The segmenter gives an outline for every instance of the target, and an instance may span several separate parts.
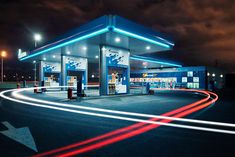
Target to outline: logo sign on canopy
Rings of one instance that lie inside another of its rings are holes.
[[[86,70],[87,68],[87,59],[85,58],[69,57],[65,57],[66,69],[69,70],[76,70],[74,71],[79,70],[77,71],[82,70]]]
[[[47,73],[52,72],[61,72],[61,67],[60,63],[50,62],[42,62],[43,66],[42,64],[44,72],[49,72]]]
[[[123,50],[111,47],[104,47],[106,46],[102,47],[103,54],[104,52],[107,60],[107,65],[110,66],[116,66],[114,67],[123,66],[129,66],[129,51],[125,50]]]

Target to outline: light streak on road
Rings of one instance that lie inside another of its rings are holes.
[[[102,112],[105,112],[119,114],[131,116],[150,117],[153,118],[162,119],[164,119],[159,122],[158,122],[151,120],[146,120],[134,118],[125,117],[112,115],[103,114],[91,112],[81,111],[66,108],[62,108],[64,107],[77,108],[82,107],[80,106],[70,105],[66,104],[58,103],[31,98],[24,96],[18,93],[27,90],[31,90],[35,88],[29,88],[27,89],[13,90],[9,90],[1,92],[0,95],[2,97],[9,100],[30,105],[41,107],[69,112],[82,114],[96,116],[115,119],[124,120],[135,122],[146,123],[153,125],[153,123],[155,127],[158,126],[162,125],[181,128],[197,130],[206,131],[208,131],[220,133],[235,134],[235,131],[220,129],[218,129],[202,127],[178,124],[168,123],[174,120],[196,123],[213,125],[224,126],[235,127],[235,124],[225,123],[207,121],[197,120],[187,119],[183,118],[179,118],[177,117],[182,117],[189,114],[206,107],[213,103],[218,99],[217,95],[211,92],[207,92],[209,93],[214,96],[215,98],[210,101],[199,106],[193,105],[197,107],[195,107],[183,112],[179,113],[178,116],[170,117],[166,116],[154,115],[143,114],[130,112],[118,111],[103,109],[99,108],[91,109],[91,107],[85,108],[82,109],[97,111],[97,109]],[[5,95],[8,92],[13,92],[13,95],[19,98],[27,100],[50,104],[55,106],[44,105],[36,103],[28,102],[12,98]],[[208,100],[208,99],[204,101],[197,101],[201,103],[202,103]],[[207,94],[207,98],[209,96],[210,98],[210,94]],[[63,106],[63,107],[54,107],[56,106]],[[201,91],[196,91],[199,92]],[[134,132],[136,131],[135,129]]]
[[[19,93],[30,89],[24,89],[16,90],[12,92],[12,95],[20,99],[32,101],[41,103],[64,107],[75,108],[88,110],[105,112],[110,113],[125,115],[131,116],[135,116],[151,118],[156,118],[173,120],[178,121],[193,123],[203,124],[220,126],[227,127],[235,127],[235,124],[218,122],[208,121],[191,119],[183,118],[178,118],[165,116],[149,114],[146,114],[131,112],[120,111],[114,110],[105,109],[92,107],[87,107],[79,105],[72,105],[63,103],[59,103],[50,101],[42,100],[29,97],[19,94]],[[200,103],[202,103],[206,101],[210,96],[208,93],[210,92],[208,92],[196,90],[190,90],[178,89],[181,91],[189,91],[200,92],[203,94],[207,95],[207,97],[206,98],[201,100]],[[212,103],[214,103],[218,98],[218,96],[211,92],[210,93],[215,96],[215,100],[214,98]],[[52,86],[51,88],[53,88]]]
[[[195,120],[183,118],[177,118],[165,116],[157,115],[142,114],[138,113],[130,112],[119,111],[109,110],[105,109],[88,107],[73,105],[71,105],[59,103],[48,101],[30,98],[19,94],[17,96],[17,92],[22,91],[29,90],[27,89],[19,90],[11,90],[5,91],[0,93],[0,96],[6,99],[17,102],[40,107],[44,107],[48,108],[61,110],[65,111],[72,112],[89,115],[97,116],[116,119],[133,121],[138,122],[143,122],[148,123],[165,125],[170,126],[181,127],[181,125],[175,124],[174,125],[170,124],[165,124],[157,122],[150,121],[148,120],[144,120],[133,118],[124,117],[118,116],[108,115],[90,112],[74,110],[65,108],[51,106],[34,103],[24,101],[11,98],[4,95],[7,92],[13,91],[13,95],[21,99],[25,99],[38,102],[49,104],[53,104],[57,106],[69,107],[86,109],[96,111],[100,111],[112,113],[116,113],[130,116],[134,116],[147,117],[163,119],[174,120],[180,121],[197,123],[202,124],[206,124],[224,126],[231,127],[235,127],[235,124],[225,123],[215,122],[209,121]],[[211,103],[206,103],[206,105],[203,105],[203,107],[199,106],[193,109],[193,111],[198,109],[196,108],[202,108]],[[212,100],[213,104],[218,98],[215,94],[216,98]],[[188,127],[182,126],[182,128],[186,128]],[[193,127],[191,128],[195,128],[197,127]]]
[[[149,114],[144,114],[140,113],[130,112],[121,111],[105,109],[92,107],[87,107],[79,105],[72,105],[63,103],[59,103],[50,101],[42,100],[29,97],[20,94],[18,93],[28,90],[32,90],[30,89],[19,89],[21,90],[16,90],[12,92],[12,95],[20,99],[32,101],[41,103],[64,107],[75,108],[88,110],[104,112],[118,114],[131,116],[135,116],[151,118],[169,119],[170,120],[180,121],[194,123],[204,124],[211,125],[224,126],[231,127],[235,127],[235,124],[226,123],[209,121],[199,120],[190,119],[182,118],[177,118],[165,116]],[[210,95],[206,92],[205,91],[193,90],[186,90],[180,89],[180,91],[189,91],[200,92],[203,94],[207,95],[207,97],[206,98],[201,100],[200,103],[202,103],[209,99]],[[215,95],[216,98],[212,100],[214,100],[214,102],[218,99],[217,95]]]
[[[38,154],[34,157],[41,157],[46,156],[60,152],[64,151],[68,151],[69,149],[73,149],[77,147],[79,147],[85,145],[91,144],[94,142],[95,142],[99,141],[103,139],[112,138],[112,136],[120,136],[120,134],[125,133],[128,131],[132,131],[135,129],[140,129],[140,127],[143,127],[147,124],[145,123],[137,123],[126,127],[115,130],[111,132],[106,133],[102,135],[96,136],[98,137],[91,138],[87,140],[80,142],[72,144],[46,152],[39,154]],[[209,100],[210,95],[205,101],[200,100],[191,104],[189,104],[185,106],[179,108],[168,112],[164,114],[161,115],[164,116],[172,116],[178,113],[186,110],[189,109]],[[153,121],[160,120],[159,118],[158,118],[153,118],[149,120],[155,120]],[[207,94],[209,95],[208,92]]]
[[[58,155],[57,157],[67,157],[76,155],[90,151],[106,146],[119,141],[135,136],[143,133],[158,127],[161,125],[156,125],[150,124],[148,125],[135,130],[128,133],[123,134],[118,136],[112,137],[114,138],[104,139],[104,140],[97,143],[91,144],[92,145],[87,145],[84,147],[76,149],[69,151],[68,150],[63,154]],[[179,113],[179,114],[174,115],[174,117],[179,117],[186,116],[186,115],[191,113],[187,112],[188,110],[187,111]],[[173,120],[168,120],[166,119],[161,121],[163,122],[163,121],[167,123],[171,122]],[[212,100],[207,103],[212,103],[215,101],[213,100]],[[201,109],[197,108],[199,109],[192,111],[195,112]],[[217,99],[218,97],[214,98]],[[191,110],[194,109],[193,107]],[[151,120],[153,120],[152,118]],[[155,120],[157,120],[156,118]]]

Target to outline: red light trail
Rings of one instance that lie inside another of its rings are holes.
[[[116,130],[87,140],[77,143],[70,145],[57,149],[43,153],[35,155],[35,157],[38,157],[47,156],[59,153],[63,151],[68,151],[69,149],[73,149],[73,151],[69,152],[64,153],[66,154],[57,155],[61,157],[72,156],[90,151],[96,149],[100,148],[107,145],[126,139],[145,132],[158,127],[161,125],[157,124],[148,124],[141,122],[142,123],[137,123],[133,125]],[[191,104],[185,106],[172,111],[166,113],[161,116],[163,116],[182,117],[194,112],[195,112],[208,106],[217,100],[219,98],[214,93],[197,90],[185,90],[186,91],[190,91],[202,93],[206,95],[207,95],[207,97]],[[216,99],[212,99],[210,102],[204,103],[209,100],[210,96],[210,94],[214,95]],[[89,144],[94,143],[95,144],[92,144],[76,150],[74,150],[74,148]],[[174,120],[165,119],[160,121],[161,122],[168,123]],[[159,118],[153,118],[149,120],[155,121],[159,120]],[[203,104],[199,106],[196,106],[200,104]],[[114,137],[113,138],[114,135],[119,135]],[[102,141],[98,141],[102,139],[104,140]]]

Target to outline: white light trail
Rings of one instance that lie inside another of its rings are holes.
[[[144,120],[135,118],[131,118],[119,116],[110,115],[97,113],[91,112],[81,111],[70,109],[59,107],[52,106],[39,104],[30,102],[26,102],[21,100],[16,99],[6,96],[5,97],[5,93],[15,91],[17,90],[7,90],[0,93],[0,96],[8,100],[12,101],[29,105],[34,106],[46,108],[62,111],[87,115],[102,117],[116,119],[129,121],[136,122],[140,122],[154,124],[168,126],[180,128],[197,130],[214,132],[218,133],[235,134],[235,131],[230,130],[218,129],[202,127],[193,126],[177,124],[169,123],[159,122],[148,120]]]
[[[172,120],[185,122],[202,124],[211,125],[221,126],[226,127],[235,127],[235,124],[218,122],[208,121],[191,119],[183,118],[178,118],[165,116],[149,114],[144,114],[140,113],[130,112],[121,111],[105,109],[93,107],[89,107],[78,105],[74,105],[62,103],[55,102],[43,100],[33,98],[29,97],[19,94],[21,92],[28,90],[28,89],[24,88],[26,89],[20,89],[15,91],[11,94],[17,98],[32,101],[40,103],[48,104],[57,106],[64,107],[72,108],[89,110],[94,111],[98,111],[102,112],[118,114],[132,116],[144,117],[151,118],[155,118]],[[189,90],[192,91],[196,91],[194,90]],[[197,92],[199,91],[197,90],[196,90]],[[208,95],[209,97],[209,94]]]

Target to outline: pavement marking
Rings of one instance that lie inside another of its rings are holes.
[[[34,139],[29,129],[29,127],[16,128],[9,123],[10,122],[5,121],[1,123],[3,124],[3,125],[8,128],[8,130],[2,131],[0,131],[0,133],[4,135],[13,140],[18,142],[35,151],[36,152],[38,152]]]

